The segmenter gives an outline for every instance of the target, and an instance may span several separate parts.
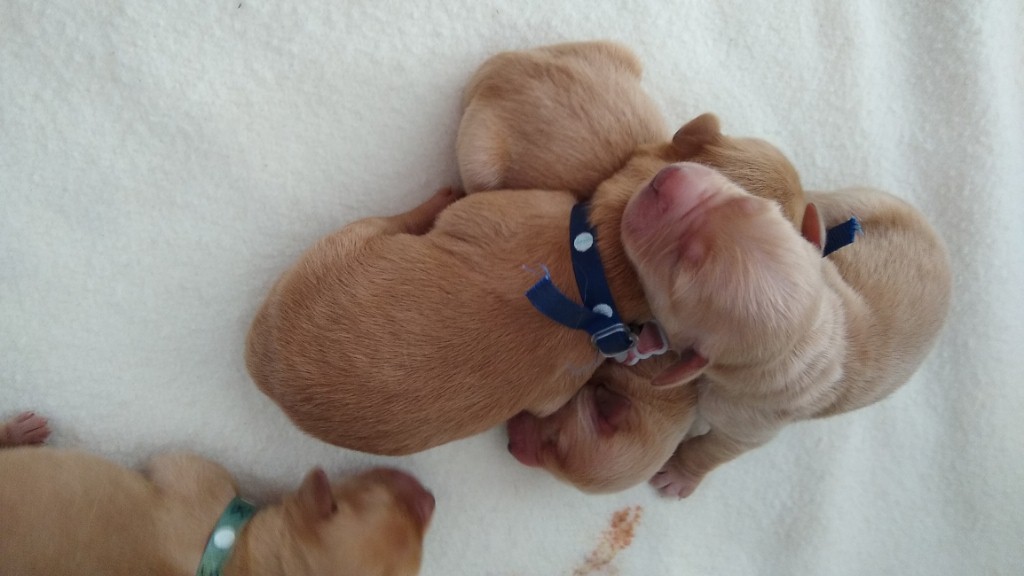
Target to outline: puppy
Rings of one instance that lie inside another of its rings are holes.
[[[0,425],[0,448],[43,443],[49,437],[50,433],[47,420],[37,415],[33,412],[23,412]]]
[[[623,166],[640,145],[666,141],[666,126],[654,101],[639,87],[643,68],[634,54],[624,46],[610,42],[585,42],[554,45],[530,50],[500,53],[486,61],[471,78],[463,97],[464,112],[457,137],[457,159],[466,193],[484,190],[540,188],[571,191],[579,196],[590,196],[599,183]]]
[[[0,573],[22,576],[63,574],[102,575],[195,575],[208,542],[230,551],[220,575],[277,574],[340,575],[356,574],[413,575],[419,571],[422,541],[435,500],[413,477],[394,470],[382,469],[365,473],[332,486],[321,469],[310,471],[297,492],[285,496],[281,503],[261,507],[239,531],[211,538],[219,518],[236,495],[236,487],[229,473],[219,465],[191,454],[168,454],[153,459],[146,476],[89,454],[45,448],[17,448],[0,452],[0,506],[4,516],[0,526]]]
[[[602,359],[585,332],[563,328],[535,310],[523,294],[538,281],[537,268],[545,265],[555,286],[576,298],[568,239],[568,216],[577,199],[567,191],[520,190],[471,195],[455,204],[452,192],[443,191],[415,210],[397,217],[361,220],[318,242],[278,282],[255,317],[247,343],[247,366],[256,384],[286,412],[299,428],[320,439],[347,448],[383,454],[406,454],[478,433],[525,411],[541,417],[552,413],[568,401],[590,377]],[[614,300],[625,323],[642,323],[652,318],[644,292],[670,289],[671,280],[649,255],[627,259],[622,246],[644,233],[644,225],[623,227],[623,211],[633,195],[656,195],[658,170],[680,159],[675,143],[645,147],[613,178],[600,185],[592,199],[590,215]],[[733,182],[705,167],[692,164],[674,171],[688,176],[669,179],[669,195],[710,194],[721,187],[748,197]],[[768,200],[751,198],[749,203],[775,215],[772,224],[792,229]],[[752,242],[737,242],[767,263],[780,259]],[[736,236],[759,233],[761,227],[735,227]],[[738,222],[761,216],[754,211],[734,214]],[[780,261],[777,268],[784,271],[790,261]]]
[[[674,184],[694,177],[688,164],[663,169],[656,178],[660,186],[649,187],[632,198],[621,220],[624,248],[646,262],[655,263],[656,273],[642,277],[652,309],[663,308],[655,317],[672,317],[672,322],[661,321],[674,345],[681,339],[675,313],[689,316],[714,345],[745,361],[755,362],[771,350],[757,351],[751,344],[757,334],[769,342],[787,342],[802,329],[801,301],[815,296],[815,287],[801,282],[815,267],[807,256],[813,250],[792,225],[777,201],[754,196],[737,186],[714,188]],[[648,359],[634,368],[607,363],[572,401],[547,419],[522,413],[509,422],[510,452],[525,465],[542,466],[586,491],[601,492],[621,490],[650,477],[669,457],[692,423],[697,388],[651,389],[647,367],[658,364],[664,371],[663,378],[685,382],[680,370],[701,370],[707,360],[698,354],[674,355],[672,365]],[[775,198],[802,198],[801,188],[765,187]],[[712,306],[720,323],[697,318]],[[688,298],[692,303],[676,301]]]
[[[930,349],[949,310],[951,275],[945,246],[921,214],[907,204],[883,192],[863,189],[829,193],[812,193],[804,230],[820,270],[804,281],[821,286],[821,294],[808,302],[806,329],[781,345],[781,353],[763,353],[750,360],[716,339],[706,323],[731,322],[712,306],[706,314],[694,308],[690,317],[704,329],[667,328],[675,341],[690,345],[683,356],[668,355],[644,361],[632,369],[605,364],[594,376],[598,389],[603,389],[600,410],[613,416],[603,430],[589,430],[586,424],[593,400],[582,393],[552,417],[509,427],[526,439],[524,452],[538,453],[526,462],[539,464],[582,489],[611,492],[646,480],[652,470],[663,469],[650,480],[666,496],[686,497],[711,469],[771,439],[786,423],[847,412],[880,401],[909,379]],[[865,233],[856,242],[822,259],[818,255],[823,230],[857,215]],[[691,423],[679,409],[690,387],[668,388],[649,385],[694,378],[699,394],[698,412],[711,431],[681,443]],[[725,284],[737,284],[741,280],[724,274],[721,297],[743,308]],[[755,350],[770,350],[773,344],[762,337],[751,342],[739,337],[738,342]],[[657,461],[675,451],[664,466]],[[609,454],[615,454],[614,466],[609,466]]]

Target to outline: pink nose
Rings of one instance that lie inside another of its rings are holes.
[[[648,186],[651,191],[658,199],[658,204],[664,210],[677,216],[687,213],[714,193],[718,186],[717,181],[723,178],[713,169],[696,163],[684,162],[665,167],[657,173]]]

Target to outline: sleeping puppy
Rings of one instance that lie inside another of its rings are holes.
[[[247,342],[247,367],[257,385],[304,431],[331,444],[379,454],[407,454],[481,432],[525,411],[538,416],[548,416],[567,402],[590,377],[603,359],[585,332],[562,327],[535,310],[523,294],[539,280],[538,267],[546,267],[553,283],[577,302],[568,241],[569,214],[576,200],[570,192],[520,190],[471,195],[455,204],[452,192],[443,191],[412,212],[393,217],[363,219],[318,242],[279,280],[255,318]],[[625,323],[642,323],[652,318],[646,300],[655,293],[663,306],[677,280],[660,269],[659,254],[627,258],[623,247],[647,245],[646,207],[623,226],[623,212],[632,197],[658,197],[660,187],[669,197],[743,196],[742,211],[728,210],[737,223],[758,221],[758,226],[733,226],[729,233],[753,259],[782,272],[798,261],[779,254],[758,240],[770,228],[793,230],[772,202],[751,196],[720,174],[695,163],[677,167],[651,179],[681,155],[673,143],[644,148],[615,176],[598,187],[589,213],[614,300]],[[670,226],[671,218],[686,219],[686,210],[672,210],[672,218],[662,215],[657,226]]]
[[[26,576],[64,574],[99,575],[213,574],[236,575],[279,574],[332,575],[369,574],[411,576],[419,572],[423,536],[433,511],[434,499],[414,478],[396,470],[380,469],[355,476],[332,486],[321,469],[310,471],[297,492],[285,496],[282,502],[262,507],[245,523],[226,527],[218,521],[236,504],[236,485],[228,472],[217,464],[194,455],[177,453],[154,458],[146,476],[90,454],[46,448],[22,448],[0,451],[0,574]],[[219,571],[213,572],[203,555],[208,546],[227,556]]]
[[[523,51],[501,53],[487,60],[472,77],[463,95],[464,112],[457,138],[458,165],[466,192],[506,189],[533,189],[570,190],[578,196],[590,196],[597,185],[623,166],[640,145],[666,141],[666,126],[656,105],[641,88],[642,65],[632,52],[620,44],[598,41],[561,44]]]
[[[753,352],[750,335],[759,334],[770,342],[787,342],[802,329],[801,302],[815,299],[816,287],[801,280],[813,272],[815,263],[807,257],[812,250],[786,216],[780,202],[751,195],[739,187],[716,189],[691,187],[688,193],[671,193],[685,188],[671,185],[672,180],[689,178],[685,168],[668,167],[660,173],[665,191],[645,190],[632,199],[623,216],[624,248],[658,263],[658,272],[664,274],[657,290],[647,290],[653,309],[679,307],[687,315],[698,316],[710,307],[718,307],[719,323],[705,321],[701,326],[717,347],[727,348],[734,358]],[[524,464],[544,467],[584,490],[596,492],[622,490],[652,476],[672,453],[693,422],[697,391],[693,385],[670,389],[651,388],[648,367],[657,365],[665,371],[664,378],[674,378],[680,368],[699,369],[704,358],[690,353],[682,359],[676,354],[671,365],[657,359],[645,360],[634,368],[606,362],[573,400],[548,419],[522,413],[509,422],[509,451]],[[787,185],[762,186],[775,198],[802,199],[802,189]],[[668,304],[659,294],[668,292],[693,302]],[[774,170],[760,170],[767,182],[773,173],[788,173],[787,162]],[[679,324],[662,321],[671,342]],[[761,161],[760,150],[749,159]],[[680,133],[692,133],[691,125]]]
[[[620,490],[648,479],[653,470],[663,469],[650,480],[665,496],[689,496],[709,470],[769,440],[787,423],[852,411],[884,398],[909,379],[932,346],[948,310],[952,283],[945,246],[921,214],[905,203],[883,192],[861,189],[829,193],[812,193],[803,230],[820,269],[805,281],[822,287],[820,296],[808,300],[806,330],[783,343],[779,353],[747,357],[730,348],[729,341],[717,342],[707,324],[722,313],[712,305],[704,315],[694,308],[691,316],[699,328],[665,325],[675,343],[682,342],[686,353],[649,359],[632,368],[605,365],[595,374],[593,387],[601,391],[599,404],[583,392],[550,419],[528,419],[509,428],[523,439],[525,463],[543,465],[558,476],[588,491]],[[843,223],[856,214],[865,236],[823,259],[819,255],[823,228]],[[683,441],[691,422],[681,410],[691,385],[672,388],[660,384],[690,380],[699,390],[698,412],[711,431]],[[755,351],[776,348],[775,343],[762,338],[737,340],[742,346]],[[725,287],[719,296],[741,313],[743,300]],[[592,413],[605,414],[606,425],[596,429],[589,423]],[[739,280],[723,274],[719,281],[735,285]],[[665,465],[658,461],[675,451]]]

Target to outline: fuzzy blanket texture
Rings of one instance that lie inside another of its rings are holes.
[[[51,417],[55,446],[83,448],[135,467],[160,450],[191,449],[222,462],[238,476],[245,493],[259,500],[291,487],[316,463],[336,474],[386,462],[416,473],[435,492],[439,506],[425,546],[424,576],[1019,574],[1024,570],[1024,296],[1024,5],[1020,1],[874,0],[563,2],[315,0],[293,3],[235,0],[41,2],[9,0],[0,7],[0,418],[28,408]],[[809,190],[864,184],[888,190],[920,207],[946,238],[955,270],[954,308],[935,349],[908,385],[882,404],[835,418],[790,426],[777,440],[714,472],[688,501],[663,501],[646,485],[611,496],[587,496],[509,457],[503,428],[406,458],[381,458],[338,449],[303,435],[252,385],[243,365],[243,340],[254,312],[276,277],[314,240],[357,218],[405,211],[442,186],[458,182],[453,152],[461,89],[476,67],[497,51],[600,37],[631,45],[646,65],[644,82],[673,128],[705,110],[718,113],[727,133],[767,138],[793,158]]]

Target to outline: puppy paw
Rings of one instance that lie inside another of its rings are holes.
[[[649,482],[659,493],[662,497],[680,499],[685,498],[693,493],[703,478],[702,476],[695,476],[685,472],[670,463],[663,468],[654,475]]]
[[[0,435],[0,445],[9,446],[16,446],[30,444],[39,444],[45,441],[51,432],[47,425],[47,420],[31,412],[23,412],[3,425]]]
[[[464,195],[461,191],[450,187],[440,189],[424,202],[411,211],[396,217],[402,230],[410,234],[421,235],[427,233],[433,226],[436,219],[441,212]]]

